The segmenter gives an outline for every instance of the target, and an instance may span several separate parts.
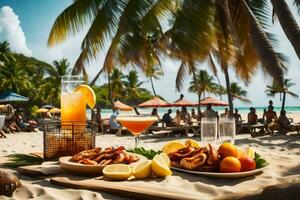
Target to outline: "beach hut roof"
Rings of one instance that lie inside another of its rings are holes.
[[[169,107],[173,105],[163,100],[156,96],[157,97],[154,97],[151,99],[145,102],[138,105],[138,107]]]
[[[61,113],[61,109],[54,107],[50,109],[49,112],[52,113]]]
[[[212,97],[209,97],[205,98],[200,101],[200,105],[206,105],[210,104],[214,106],[228,106],[228,103],[226,102],[224,102],[220,100],[216,99]]]
[[[43,108],[39,108],[37,111],[37,113],[46,113],[50,110],[49,109]]]
[[[4,92],[0,94],[0,102],[14,102],[27,101],[30,99],[28,98],[23,96],[16,93],[10,92]]]
[[[177,107],[184,107],[182,106],[187,107],[194,107],[198,105],[198,103],[190,101],[186,99],[182,99],[175,101],[172,105],[172,106]]]
[[[120,110],[125,111],[132,111],[133,109],[134,108],[130,106],[126,104],[125,104],[118,100],[119,101],[114,102],[114,107]]]

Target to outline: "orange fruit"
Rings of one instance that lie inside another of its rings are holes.
[[[241,168],[241,164],[239,160],[235,157],[231,156],[229,156],[225,158],[221,161],[220,166],[220,172],[240,172]]]
[[[237,157],[238,155],[238,149],[233,144],[229,143],[224,143],[219,147],[218,152],[219,156],[220,154],[221,159],[223,159],[228,156],[230,156]]]
[[[238,158],[248,155],[244,152],[246,151],[242,151],[244,150],[238,148],[238,154],[237,158]]]
[[[239,158],[239,160],[241,164],[241,171],[250,171],[256,169],[256,164],[255,160],[248,156],[243,156]]]

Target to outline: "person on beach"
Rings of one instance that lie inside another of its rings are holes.
[[[256,113],[256,109],[252,107],[250,107],[250,112],[248,114],[248,124],[251,125],[257,124],[258,118]]]
[[[273,106],[269,106],[267,112],[266,110],[264,117],[265,115],[265,121],[267,124],[267,130],[269,133],[273,133],[276,128],[278,124],[277,125],[277,120],[278,120],[276,112],[275,113],[274,108]]]
[[[206,109],[203,113],[203,117],[210,118],[216,118],[214,117],[218,118],[219,117],[217,112],[212,109],[212,105],[211,104],[207,104],[207,108]]]
[[[113,112],[109,119],[110,133],[113,133],[114,134],[118,132],[118,131],[121,127],[121,126],[117,121],[116,119],[119,113],[119,111],[117,109],[113,108]]]
[[[101,112],[101,108],[98,107],[96,111],[95,119],[97,124],[98,130],[98,132],[101,132],[102,130],[102,121]]]
[[[191,119],[191,117],[188,111],[187,112],[187,108],[183,106],[180,113],[181,120],[182,120],[186,123],[190,123]]]
[[[234,117],[235,119],[235,123],[238,123],[236,124],[241,123],[242,123],[242,118],[240,114],[239,113],[238,109],[235,109]]]
[[[173,119],[172,121],[175,126],[179,126],[181,121],[181,117],[180,112],[179,110],[176,110],[176,115]]]
[[[192,108],[191,111],[191,117],[194,119],[198,119],[198,117],[196,113],[194,108]]]
[[[287,133],[291,123],[290,122],[286,115],[286,111],[284,110],[283,109],[280,113],[280,115],[278,119],[278,123],[279,127],[278,130],[279,134],[283,135],[287,135],[285,134]]]
[[[229,117],[229,113],[228,108],[225,108],[224,113],[223,113],[219,116],[226,118],[224,117]]]
[[[172,112],[172,110],[170,109],[168,109],[168,112],[163,115],[162,119],[163,123],[167,126],[172,126],[173,125],[172,121],[172,117],[170,116]]]
[[[158,113],[157,108],[153,108],[152,112],[151,113],[152,116],[156,116],[159,120],[159,116]]]

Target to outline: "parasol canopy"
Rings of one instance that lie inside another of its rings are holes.
[[[52,113],[61,113],[61,109],[54,107],[50,109],[49,112]]]
[[[16,102],[27,101],[30,99],[28,98],[23,96],[16,93],[10,92],[4,92],[0,94],[0,102]]]
[[[224,102],[220,100],[216,99],[212,97],[209,97],[205,98],[200,101],[200,105],[206,105],[211,104],[213,106],[228,106],[228,103],[226,102]]]
[[[49,109],[43,108],[39,108],[37,111],[37,113],[46,113],[50,110]]]
[[[138,105],[138,107],[145,107],[143,108],[150,107],[169,107],[173,105],[163,100],[156,96],[157,97],[154,97],[151,99],[145,102]]]
[[[198,105],[198,103],[190,101],[186,99],[181,99],[177,101],[172,104],[172,106],[177,107],[194,107]]]
[[[132,111],[133,109],[134,108],[130,106],[119,101],[119,100],[115,102],[114,103],[114,107],[122,111]]]

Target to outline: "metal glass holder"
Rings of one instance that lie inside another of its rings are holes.
[[[44,148],[44,160],[56,160],[60,157],[65,156],[71,156],[82,151],[95,148],[95,123],[80,124],[73,122],[69,122],[65,124],[61,125],[61,122],[52,122],[43,124],[44,134],[43,132]]]

